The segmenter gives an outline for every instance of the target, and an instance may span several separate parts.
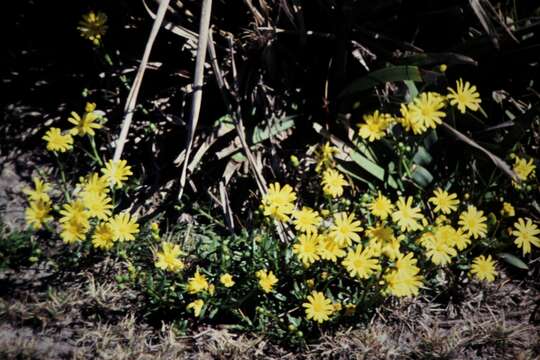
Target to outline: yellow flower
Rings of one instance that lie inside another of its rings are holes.
[[[204,301],[202,299],[198,299],[188,304],[186,308],[188,310],[192,309],[195,317],[199,317],[201,313],[202,309],[204,305]]]
[[[380,270],[379,262],[377,258],[373,258],[371,250],[367,248],[362,251],[362,245],[357,245],[356,250],[349,250],[347,255],[342,262],[343,266],[347,269],[351,277],[368,278],[376,271]]]
[[[466,231],[468,235],[473,237],[476,239],[480,237],[485,237],[487,234],[487,227],[486,222],[487,218],[483,215],[483,211],[479,211],[475,206],[469,205],[466,211],[461,213],[459,219],[459,225]]]
[[[463,229],[456,229],[458,230],[452,228],[454,232],[453,235],[453,243],[456,248],[461,251],[465,249],[471,242],[470,238],[469,237]]]
[[[532,158],[528,161],[525,159],[520,158],[516,156],[514,160],[515,160],[515,163],[513,167],[513,170],[521,181],[526,181],[531,173],[533,174],[534,171],[536,167]]]
[[[49,199],[46,200],[40,199],[39,200],[31,201],[28,208],[26,208],[25,213],[26,224],[36,230],[42,229],[44,224],[52,220],[52,216],[50,214],[51,208],[51,204]]]
[[[307,296],[307,302],[303,303],[303,307],[305,308],[306,318],[320,323],[327,321],[334,311],[334,307],[330,299],[327,299],[322,292],[312,291],[311,295]]]
[[[490,282],[494,281],[497,274],[495,267],[495,263],[492,259],[490,254],[486,259],[484,255],[480,255],[474,259],[470,270],[471,274],[475,275],[476,278],[480,280],[486,280]]]
[[[68,203],[63,205],[63,209],[59,212],[62,216],[59,221],[63,223],[70,221],[71,219],[75,219],[81,222],[88,222],[88,213],[85,206],[83,201],[79,199],[80,200],[74,200]]]
[[[436,206],[434,210],[436,212],[441,212],[445,214],[449,214],[453,211],[457,210],[457,206],[459,205],[459,201],[456,193],[451,194],[439,188],[434,191],[434,196],[427,200]]]
[[[106,14],[99,12],[96,13],[91,11],[87,14],[83,15],[82,20],[79,21],[77,29],[80,31],[82,37],[91,41],[95,45],[99,45],[108,28],[106,24],[107,20]]]
[[[362,138],[366,139],[370,142],[381,139],[385,134],[388,128],[392,123],[393,119],[391,115],[385,113],[381,113],[377,110],[372,114],[368,114],[363,116],[364,123],[358,125],[359,127],[359,134]]]
[[[392,214],[393,221],[397,223],[400,227],[401,231],[411,231],[418,230],[422,227],[417,221],[423,219],[423,215],[422,215],[419,207],[413,207],[412,204],[413,198],[409,196],[406,200],[404,197],[400,197],[396,203],[397,210]]]
[[[60,129],[55,127],[51,127],[42,138],[43,140],[47,141],[47,150],[55,152],[64,152],[72,149],[73,145],[73,139],[70,133],[62,134]]]
[[[315,152],[315,156],[317,160],[316,169],[315,167],[316,172],[320,172],[324,168],[328,167],[332,165],[334,160],[334,154],[339,153],[339,149],[335,147],[331,146],[329,142],[319,146]]]
[[[187,289],[188,293],[193,294],[209,290],[209,284],[204,274],[200,274],[199,270],[197,270],[193,277],[188,278],[188,282]]]
[[[273,271],[260,270],[258,271],[257,271],[256,275],[259,279],[259,285],[265,293],[271,293],[274,286],[278,281],[278,280],[272,272]]]
[[[502,216],[513,217],[515,216],[515,210],[511,203],[505,202],[504,201],[503,206],[501,212],[501,214]]]
[[[531,244],[537,247],[540,247],[540,238],[536,235],[540,234],[540,230],[538,229],[537,225],[533,223],[531,219],[527,218],[519,218],[517,222],[514,224],[515,230],[512,231],[512,235],[517,238],[513,241],[517,246],[523,250],[523,256],[531,252]]]
[[[88,176],[88,179],[83,180],[81,186],[82,184],[82,189],[83,199],[85,193],[107,194],[109,191],[109,185],[106,176],[101,176],[97,173],[93,173]]]
[[[481,102],[480,96],[477,91],[476,86],[472,85],[467,81],[463,85],[463,80],[459,79],[456,83],[456,90],[449,87],[447,88],[450,93],[447,96],[452,106],[456,106],[457,104],[458,109],[461,113],[465,113],[467,107],[472,111],[477,111]]]
[[[114,244],[113,233],[111,226],[107,223],[101,223],[96,226],[96,228],[92,237],[92,243],[94,247],[99,249],[108,250],[112,248]]]
[[[393,206],[390,200],[386,197],[382,195],[379,190],[377,197],[368,206],[371,212],[375,216],[377,216],[383,220],[387,218],[391,213],[393,209]]]
[[[334,215],[334,224],[331,226],[329,235],[342,247],[351,245],[353,241],[358,242],[360,241],[360,236],[357,234],[364,229],[360,226],[360,221],[356,220],[354,214],[339,213]]]
[[[296,230],[308,233],[309,232],[317,232],[319,226],[322,220],[317,211],[315,211],[307,207],[304,207],[300,210],[295,210],[292,214],[294,218],[293,222],[295,226]]]
[[[182,254],[182,252],[179,245],[169,242],[162,242],[162,250],[156,253],[157,261],[155,262],[155,266],[160,269],[167,271],[173,272],[177,272],[183,270],[184,264],[180,257]]]
[[[34,189],[32,189],[27,187],[22,190],[28,197],[29,201],[43,201],[47,202],[51,199],[47,193],[50,189],[50,185],[47,183],[36,177],[33,177]]]
[[[229,288],[235,285],[235,281],[233,279],[232,275],[228,273],[227,273],[220,276],[220,281],[225,287]]]
[[[325,260],[329,260],[333,262],[337,262],[337,258],[345,257],[346,253],[342,246],[330,236],[324,236],[319,242],[318,249],[318,253],[321,258]]]
[[[323,189],[324,193],[334,198],[338,197],[343,195],[343,191],[344,191],[343,187],[349,185],[341,173],[333,169],[327,169],[323,174],[323,181],[322,179]]]
[[[432,92],[428,92],[426,93],[421,93],[418,97],[414,99],[413,103],[409,105],[409,109],[416,122],[420,123],[422,127],[429,128],[436,128],[436,126],[442,123],[442,118],[447,115],[442,110],[445,105],[444,99],[440,94]]]
[[[414,113],[410,111],[410,105],[400,104],[400,110],[401,116],[397,120],[407,132],[412,132],[417,135],[424,133],[427,129],[423,121],[420,121],[419,117],[414,115]]]
[[[114,241],[130,241],[135,239],[135,235],[139,232],[139,224],[137,223],[135,218],[131,217],[128,212],[123,212],[116,215],[108,221],[113,231],[114,235]]]
[[[76,112],[71,112],[71,115],[68,119],[69,122],[76,126],[70,130],[72,135],[76,135],[83,136],[87,134],[94,137],[95,133],[94,129],[99,129],[103,127],[98,121],[102,118],[95,110],[95,104],[91,103],[87,103],[86,107],[86,111],[81,118]]]
[[[112,199],[103,193],[88,192],[83,194],[82,198],[86,206],[88,215],[90,217],[95,217],[101,220],[105,220],[111,216],[112,204],[111,205]]]
[[[120,160],[113,163],[113,160],[109,160],[104,168],[100,169],[106,178],[109,183],[116,186],[116,188],[121,188],[130,175],[132,175],[131,166],[127,164],[127,160]]]
[[[457,252],[450,243],[451,239],[443,235],[447,235],[449,234],[440,233],[438,229],[436,229],[434,234],[430,234],[423,236],[422,241],[421,239],[422,245],[427,249],[426,255],[432,262],[433,264],[438,265],[444,266],[450,263],[452,258],[457,255]]]
[[[269,189],[262,199],[262,203],[264,210],[264,215],[272,217],[280,221],[289,221],[289,215],[294,211],[294,202],[296,199],[296,195],[291,186],[287,184],[281,187],[279,183],[274,183],[269,185]]]
[[[66,222],[61,222],[60,227],[61,229],[60,236],[65,243],[71,244],[85,240],[86,236],[89,226],[87,219],[84,217],[70,217]]]
[[[320,240],[320,236],[315,233],[309,233],[305,234],[301,234],[299,237],[299,241],[293,246],[293,251],[303,263],[306,267],[310,265],[319,259],[318,247]]]
[[[419,290],[422,285],[422,277],[418,275],[420,270],[416,265],[417,260],[413,258],[413,253],[409,253],[406,255],[400,255],[395,265],[395,269],[388,272],[384,277],[387,285],[387,291],[391,294],[398,297],[414,296],[418,295]]]
[[[373,251],[374,256],[379,256],[383,254],[392,260],[398,257],[400,253],[400,242],[394,235],[392,228],[384,226],[383,224],[379,224],[375,227],[370,227],[365,233],[370,237],[370,241],[369,248],[374,250]]]

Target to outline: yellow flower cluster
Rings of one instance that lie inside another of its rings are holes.
[[[55,127],[50,127],[42,138],[47,142],[47,150],[57,153],[58,152],[62,153],[70,150],[73,148],[74,142],[73,136],[79,135],[80,136],[88,135],[92,137],[95,135],[95,129],[101,129],[104,118],[101,111],[96,110],[96,103],[87,103],[82,117],[75,112],[71,112],[71,115],[68,119],[69,122],[76,126],[64,132],[60,129]]]
[[[290,185],[272,184],[272,189],[287,189],[281,196],[271,195],[276,199],[274,207],[283,207],[282,213],[291,214],[291,222],[297,232],[296,239],[291,245],[292,252],[305,269],[326,261],[342,267],[354,282],[377,277],[386,294],[399,297],[417,295],[424,282],[416,255],[436,266],[447,266],[455,261],[459,253],[467,249],[474,240],[485,238],[488,233],[487,218],[482,211],[470,204],[463,205],[457,194],[436,187],[426,203],[418,202],[411,196],[400,196],[394,201],[379,191],[367,201],[362,203],[367,228],[363,228],[361,219],[354,213],[341,211],[333,212],[324,208],[315,210],[306,206],[296,209],[296,196]],[[327,289],[325,293],[313,290],[303,305],[307,319],[319,322],[328,321],[335,312],[331,294]],[[530,244],[538,246],[540,242],[536,236],[539,231],[529,223],[516,223],[516,243],[526,251],[530,251]],[[471,266],[471,273],[481,280],[492,281],[496,275],[495,262],[489,257],[477,257]],[[257,274],[261,288],[266,292],[271,292],[278,280],[271,271],[261,270]],[[418,256],[411,252],[410,245],[403,244],[406,238],[408,243],[415,242],[423,249]],[[330,176],[335,177],[336,170],[328,168],[322,174],[324,187],[325,173],[335,172]],[[278,211],[274,210],[264,213],[272,218]],[[331,197],[327,199],[330,203],[341,200]],[[329,275],[325,270],[320,276],[324,279]],[[262,205],[271,206],[266,197]],[[327,264],[316,268],[330,269]],[[277,219],[286,219],[282,215]],[[315,288],[314,282],[309,288]]]
[[[458,79],[456,83],[456,89],[448,88],[449,93],[446,96],[435,92],[426,92],[420,93],[410,104],[400,104],[400,116],[395,116],[385,113],[381,113],[377,110],[371,114],[364,115],[362,123],[358,124],[359,129],[358,135],[369,142],[371,142],[382,139],[391,129],[394,124],[400,124],[406,132],[410,132],[416,135],[421,134],[430,129],[434,129],[441,124],[446,116],[445,109],[448,103],[452,106],[456,106],[461,113],[465,113],[468,108],[471,111],[479,111],[481,102],[480,96],[475,86],[467,82],[464,83],[462,79]]]
[[[64,204],[59,212],[59,220],[60,237],[66,244],[71,244],[84,241],[93,228],[92,243],[95,248],[107,250],[112,248],[115,241],[130,241],[135,239],[135,235],[139,232],[139,226],[134,218],[127,212],[113,214],[113,201],[109,194],[110,190],[109,185],[111,179],[104,168],[104,177],[94,172],[86,178],[82,178],[75,190],[73,199]],[[34,178],[34,189],[27,188],[23,191],[28,195],[29,205],[26,211],[26,220],[28,225],[36,230],[42,229],[44,225],[53,220],[51,213],[52,209],[51,200],[48,194],[50,190],[50,185],[37,178]]]

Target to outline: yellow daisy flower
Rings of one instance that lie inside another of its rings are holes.
[[[515,215],[515,210],[511,203],[505,202],[504,201],[501,211],[501,215],[503,216],[510,217],[514,217]]]
[[[91,41],[95,45],[99,45],[108,28],[106,24],[107,20],[107,16],[102,12],[97,12],[91,11],[83,16],[81,21],[79,21],[77,29],[80,31],[82,37]]]
[[[83,135],[95,136],[95,133],[94,129],[99,129],[103,127],[98,121],[102,118],[95,110],[95,104],[91,103],[87,103],[86,107],[86,111],[81,118],[76,112],[71,112],[71,115],[68,119],[69,122],[76,126],[70,130],[72,135],[85,136]]]
[[[357,277],[365,279],[370,277],[373,273],[381,269],[378,258],[372,258],[372,252],[367,248],[362,251],[362,245],[358,244],[355,250],[350,249],[347,255],[343,261],[342,260],[342,265],[346,268],[352,278]]]
[[[64,223],[69,221],[72,219],[76,219],[81,222],[88,222],[88,213],[85,205],[83,201],[78,199],[63,205],[63,209],[59,211],[62,216],[60,219],[60,223]]]
[[[323,192],[328,195],[334,198],[338,197],[343,195],[344,187],[349,185],[341,173],[333,169],[327,169],[323,174],[322,185],[323,183]]]
[[[412,132],[417,135],[424,133],[427,129],[423,121],[419,121],[419,117],[415,116],[413,112],[410,111],[410,105],[400,104],[400,110],[401,116],[397,120],[407,132]]]
[[[220,276],[220,281],[225,287],[229,288],[235,285],[235,282],[232,275],[228,273],[227,273]]]
[[[33,177],[34,189],[29,188],[27,187],[22,190],[28,196],[28,200],[32,202],[33,201],[42,201],[49,202],[50,198],[47,191],[50,191],[50,185],[47,183],[36,177]]]
[[[419,207],[413,207],[413,198],[411,197],[405,198],[400,196],[396,204],[397,210],[393,212],[392,217],[393,221],[399,225],[402,232],[405,231],[412,231],[421,229],[421,225],[417,222],[423,219],[423,216]]]
[[[334,154],[339,153],[339,149],[333,146],[328,142],[323,145],[320,145],[315,152],[315,157],[317,160],[316,169],[315,167],[316,172],[320,172],[324,168],[332,166],[334,159]]]
[[[357,234],[364,229],[360,226],[361,222],[355,219],[355,215],[353,214],[339,213],[334,215],[334,224],[331,226],[329,235],[341,246],[347,246],[351,245],[353,241],[358,242],[360,241],[360,236]]]
[[[303,307],[305,308],[306,317],[308,320],[312,320],[321,323],[328,320],[334,311],[334,307],[330,299],[327,299],[322,292],[312,291],[311,295],[307,296],[307,302],[303,303]]]
[[[282,187],[279,183],[274,183],[269,186],[267,193],[263,196],[262,203],[264,211],[264,215],[272,217],[280,221],[289,221],[289,215],[294,211],[294,203],[296,199],[296,195],[291,186],[287,184]]]
[[[127,165],[127,160],[120,160],[114,163],[113,160],[109,160],[105,166],[106,167],[101,169],[103,174],[106,178],[110,184],[114,185],[117,188],[121,188],[131,174],[132,176],[131,165]]]
[[[377,196],[368,206],[371,212],[374,216],[378,216],[380,219],[385,220],[391,213],[394,207],[390,200],[386,197],[382,195],[380,191],[379,191]]]
[[[111,216],[112,212],[112,199],[105,194],[101,193],[87,192],[88,193],[83,193],[82,198],[86,206],[87,212],[89,217],[95,217],[101,220],[106,220]]]
[[[204,307],[204,302],[202,299],[198,299],[188,304],[186,307],[187,310],[193,310],[194,314],[195,317],[199,317],[202,311],[203,305]]]
[[[513,171],[514,171],[519,179],[523,181],[526,181],[532,173],[534,176],[534,172],[536,168],[536,166],[532,158],[528,161],[525,159],[520,158],[516,156],[514,160],[515,162],[513,167]]]
[[[256,275],[259,279],[259,285],[264,292],[268,293],[272,292],[274,286],[278,281],[277,277],[270,271],[262,270],[258,270],[260,271],[257,271]]]
[[[474,259],[470,271],[477,279],[481,280],[485,280],[489,282],[494,281],[496,276],[497,276],[497,272],[495,268],[495,263],[492,259],[490,254],[487,258],[483,255],[480,255]]]
[[[474,205],[469,205],[466,211],[461,213],[459,219],[459,225],[466,231],[468,235],[476,239],[480,237],[485,237],[487,234],[487,225],[486,223],[487,219],[484,215],[483,211],[479,211]]]
[[[92,237],[92,244],[95,248],[104,250],[108,250],[112,248],[114,244],[113,231],[111,227],[108,223],[101,223],[96,226],[94,233]]]
[[[68,244],[72,244],[78,242],[84,241],[89,227],[88,221],[83,217],[70,217],[67,221],[60,223],[60,230],[61,228],[60,236],[64,243]]]
[[[73,145],[73,139],[70,133],[62,134],[60,129],[55,127],[51,127],[42,138],[43,140],[47,141],[47,150],[55,152],[64,152],[72,149]]]
[[[478,93],[475,85],[471,85],[467,80],[464,85],[462,78],[456,81],[456,90],[449,87],[447,88],[449,92],[447,96],[451,105],[456,106],[461,113],[465,113],[467,107],[472,111],[476,111],[479,109],[481,101],[479,93]]]
[[[519,218],[517,222],[514,225],[515,230],[512,231],[512,235],[516,237],[514,243],[523,250],[523,256],[531,252],[531,244],[536,247],[540,247],[540,238],[536,235],[540,234],[540,229],[536,226],[531,219],[527,218]]]
[[[198,269],[192,278],[191,276],[188,280],[187,290],[189,294],[193,294],[209,290],[210,287],[208,282],[204,274],[200,274],[199,270]]]
[[[184,264],[180,257],[183,253],[182,252],[179,245],[169,242],[162,242],[162,250],[157,252],[156,255],[157,261],[155,262],[155,266],[160,269],[167,271],[174,272],[180,271],[184,269]]]
[[[114,241],[130,241],[135,239],[135,235],[139,233],[139,224],[137,223],[135,218],[131,217],[128,212],[121,212],[109,220],[109,223],[113,231],[114,235]]]
[[[83,196],[83,198],[85,193],[106,194],[109,192],[109,184],[106,176],[101,176],[97,173],[93,173],[88,176],[88,178],[83,180],[81,184]]]
[[[311,233],[317,232],[318,228],[322,221],[322,218],[320,217],[318,212],[311,209],[307,207],[303,207],[301,210],[297,210],[293,211],[293,219],[294,217],[293,223],[295,226],[296,230],[301,231],[306,233],[313,232]]]
[[[436,128],[436,126],[442,123],[442,119],[446,116],[445,112],[441,111],[445,105],[444,99],[440,94],[432,92],[428,92],[426,93],[422,93],[414,99],[413,103],[409,107],[411,114],[418,123],[422,124],[422,127],[429,128]]]
[[[393,119],[391,115],[385,113],[381,113],[377,110],[372,114],[368,114],[363,116],[364,123],[358,125],[359,127],[359,136],[366,139],[370,142],[381,139],[385,134],[387,130],[392,123]]]
[[[301,234],[298,239],[297,243],[293,245],[293,251],[306,267],[310,265],[319,259],[318,247],[320,240],[320,236],[315,233],[308,233],[306,234]]]
[[[459,205],[459,201],[456,193],[450,194],[446,191],[439,188],[434,191],[434,196],[427,200],[437,207],[433,210],[436,212],[441,212],[445,214],[449,214],[453,211],[457,210],[457,206]]]
[[[328,260],[334,262],[336,262],[338,258],[345,257],[346,253],[342,246],[330,236],[325,236],[320,239],[318,246],[318,253],[321,259]]]
[[[28,208],[26,208],[25,213],[25,217],[27,225],[36,230],[39,230],[43,228],[44,224],[52,220],[52,216],[50,214],[51,208],[51,204],[49,199],[46,200],[40,199],[39,200],[31,201]]]
[[[387,285],[387,291],[392,295],[398,297],[416,296],[419,292],[419,290],[422,285],[422,277],[419,275],[420,269],[416,266],[417,260],[413,258],[413,253],[409,253],[406,255],[400,255],[395,265],[395,269],[388,272],[384,278]]]

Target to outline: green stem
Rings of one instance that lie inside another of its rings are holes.
[[[104,164],[100,156],[99,156],[95,142],[95,140],[93,136],[89,136],[91,146],[93,154],[93,157],[100,166],[103,167],[104,165]]]
[[[71,199],[69,193],[67,189],[67,183],[64,170],[61,162],[56,152],[54,152],[55,158],[57,162],[60,172],[62,184],[61,183],[62,190],[67,201],[71,201]]]

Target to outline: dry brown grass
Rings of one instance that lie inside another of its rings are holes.
[[[155,328],[145,323],[139,315],[141,302],[137,294],[127,288],[120,288],[110,276],[118,265],[105,261],[89,271],[79,274],[79,281],[58,284],[46,290],[33,269],[17,273],[17,290],[0,299],[0,358],[37,359],[84,359],[88,358],[109,359],[288,359],[292,358],[373,359],[537,359],[540,355],[540,326],[529,321],[540,296],[535,287],[503,279],[492,285],[470,284],[465,288],[461,302],[451,301],[438,302],[425,298],[397,301],[381,308],[369,324],[353,329],[345,329],[334,334],[324,334],[319,341],[297,351],[292,351],[285,346],[280,346],[259,335],[234,333],[223,326],[196,328],[189,336],[178,334],[170,324],[163,324],[161,328]]]

